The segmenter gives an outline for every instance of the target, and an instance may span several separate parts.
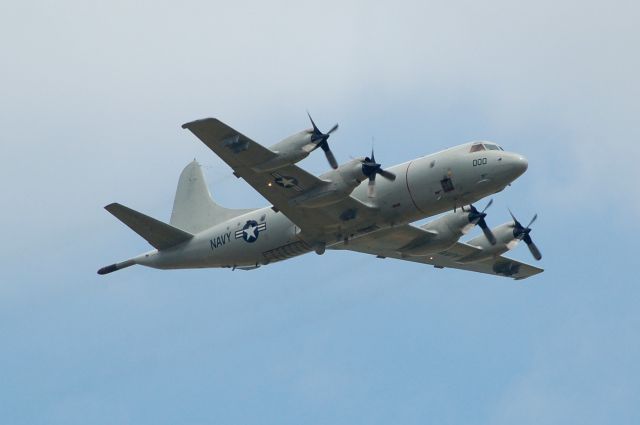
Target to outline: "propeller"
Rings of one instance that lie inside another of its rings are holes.
[[[367,157],[362,161],[362,170],[363,174],[369,178],[368,189],[368,194],[369,198],[375,198],[375,183],[376,175],[380,175],[384,178],[388,180],[393,181],[396,179],[396,175],[394,173],[384,170],[381,165],[375,161],[374,152],[372,148],[371,158]]]
[[[514,227],[513,233],[514,237],[519,240],[523,240],[527,245],[531,253],[536,260],[540,260],[542,256],[539,250],[532,240],[529,234],[533,230],[529,227],[537,220],[537,214],[535,214],[527,226],[523,227],[519,221],[515,217],[513,213],[509,210],[511,216],[514,222],[513,229]]]
[[[474,204],[469,206],[470,209],[468,217],[470,223],[477,225],[481,228],[488,241],[493,245],[497,244],[496,243],[496,239],[494,235],[486,223],[485,218],[488,215],[484,212],[493,204],[493,199],[491,199],[482,211],[478,211]]]
[[[319,147],[323,150],[328,161],[330,165],[333,169],[338,169],[338,164],[335,157],[330,149],[327,141],[331,134],[339,128],[337,123],[326,133],[322,133],[318,128],[312,118],[308,111],[307,113],[312,124],[313,128],[311,136],[311,142],[315,144],[315,147],[311,151],[315,150]]]

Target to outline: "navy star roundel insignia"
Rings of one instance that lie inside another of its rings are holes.
[[[289,188],[293,187],[297,185],[297,181],[295,178],[286,176],[280,176],[275,179],[275,183],[285,188]]]
[[[301,192],[302,188],[299,186],[298,181],[295,177],[282,175],[276,172],[271,174],[274,178],[274,183],[279,186],[286,189],[293,189],[296,191]]]
[[[242,238],[247,242],[251,243],[255,242],[258,238],[260,233],[261,232],[266,230],[266,223],[259,223],[254,220],[248,220],[245,224],[242,229],[235,232],[236,239]]]

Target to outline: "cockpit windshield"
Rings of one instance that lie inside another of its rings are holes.
[[[485,149],[484,145],[482,143],[472,144],[470,151],[471,153],[473,152],[484,151]]]
[[[471,153],[480,151],[489,150],[503,150],[501,147],[493,143],[489,143],[485,142],[483,143],[476,143],[472,144],[469,152]]]

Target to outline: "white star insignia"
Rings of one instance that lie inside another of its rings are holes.
[[[295,181],[291,178],[282,177],[280,181],[283,187],[288,188],[292,187],[295,185]]]
[[[253,225],[249,227],[243,230],[243,231],[247,237],[248,238],[257,238],[256,232],[257,228],[257,226],[253,226]]]

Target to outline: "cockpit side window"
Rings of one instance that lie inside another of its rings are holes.
[[[470,153],[481,151],[484,151],[485,149],[484,145],[482,144],[473,144],[470,149]]]
[[[497,145],[493,144],[485,144],[485,147],[489,150],[500,150],[500,149]]]

